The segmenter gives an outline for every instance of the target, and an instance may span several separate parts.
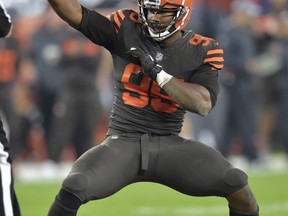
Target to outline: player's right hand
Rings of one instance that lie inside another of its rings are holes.
[[[139,48],[132,47],[127,53],[129,57],[130,56],[131,56],[135,58],[138,58],[141,64],[142,68],[141,72],[145,75],[150,77],[151,79],[156,80],[157,74],[162,70],[162,66],[161,66],[155,62],[152,56],[146,53],[142,50]]]

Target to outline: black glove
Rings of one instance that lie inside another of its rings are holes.
[[[150,77],[151,79],[156,80],[157,74],[162,70],[162,66],[159,65],[155,63],[155,62],[151,55],[148,54],[141,50],[134,47],[132,47],[127,53],[128,55],[133,57],[139,59],[140,63],[141,63],[142,69],[139,73],[141,73],[145,75]]]

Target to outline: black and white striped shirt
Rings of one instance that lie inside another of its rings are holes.
[[[9,33],[11,26],[11,18],[9,14],[7,12],[1,0],[0,1],[0,37],[4,37]]]

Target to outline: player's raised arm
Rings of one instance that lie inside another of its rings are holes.
[[[48,0],[48,1],[57,14],[65,21],[71,25],[72,25],[76,26],[80,24],[82,19],[82,8],[78,1],[74,0],[62,1],[64,0]]]

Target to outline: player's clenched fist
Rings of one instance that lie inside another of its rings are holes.
[[[142,70],[141,70],[143,74],[150,77],[151,79],[156,80],[157,74],[162,70],[162,66],[161,66],[155,62],[152,56],[146,53],[142,50],[139,48],[132,47],[127,53],[129,57],[130,56],[131,56],[135,58],[138,58],[141,64],[142,68]]]

